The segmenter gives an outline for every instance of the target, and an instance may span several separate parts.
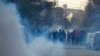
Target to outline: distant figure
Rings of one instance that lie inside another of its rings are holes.
[[[72,37],[70,32],[68,30],[67,35],[67,43],[70,44],[71,44],[72,40]]]
[[[79,42],[80,35],[80,31],[79,30],[75,30],[75,44],[78,44]]]
[[[48,35],[48,40],[52,40],[53,37],[52,32],[49,32]]]
[[[71,33],[72,39],[72,44],[75,44],[75,30]]]
[[[63,28],[62,33],[62,38],[63,36],[62,41],[65,42],[66,40],[66,33]]]
[[[52,38],[53,41],[55,42],[57,39],[57,34],[58,32],[56,30],[52,32],[53,37]]]
[[[58,35],[59,37],[58,36],[60,42],[62,38],[62,32],[60,28],[59,31]]]
[[[66,39],[66,35],[65,31],[60,29],[59,32],[59,41],[63,42],[64,43]]]

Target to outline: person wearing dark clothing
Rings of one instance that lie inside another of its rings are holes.
[[[62,31],[62,41],[65,42],[66,40],[66,33],[63,29]]]
[[[57,34],[58,32],[57,31],[53,31],[52,33],[53,37],[52,35],[52,40],[55,42],[57,39]]]
[[[60,28],[58,35],[59,37],[58,36],[59,40],[60,42],[62,38],[62,32]]]
[[[75,44],[75,32],[74,30],[71,34],[72,38],[72,44]]]
[[[48,40],[52,40],[52,32],[49,32],[48,35]]]
[[[72,39],[71,34],[68,30],[67,35],[67,43],[70,44],[71,44]]]
[[[59,32],[58,36],[59,34],[59,41],[64,42],[65,42],[66,38],[66,34],[65,31],[60,29]]]
[[[75,30],[75,44],[77,45],[79,42],[80,35],[80,31],[79,30]]]

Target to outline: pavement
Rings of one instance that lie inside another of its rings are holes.
[[[67,54],[64,56],[100,56],[100,51],[91,50],[86,48],[85,46],[81,46],[71,45],[67,45],[65,49],[67,51],[65,53]]]

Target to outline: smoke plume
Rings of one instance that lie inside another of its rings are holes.
[[[16,9],[16,5],[12,3],[6,4],[2,2],[0,2],[0,56],[62,56],[66,55],[64,54],[65,52],[63,44],[62,44],[58,42],[55,44],[52,42],[47,41],[44,37],[36,38],[31,42],[33,43],[28,44],[25,42],[23,27],[20,23],[20,16],[17,10]],[[32,35],[31,37],[33,37]],[[30,35],[30,32],[29,33]]]

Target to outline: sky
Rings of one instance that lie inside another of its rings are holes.
[[[56,6],[58,6],[58,7],[63,7],[63,5],[65,5],[66,4],[67,5],[67,8],[71,8],[71,9],[81,9],[81,10],[84,10],[85,6],[87,5],[88,2],[88,0],[77,0],[77,1],[76,0],[59,0],[57,1],[58,3]],[[51,0],[51,1],[54,1],[54,0]],[[50,1],[50,0],[49,0]]]

